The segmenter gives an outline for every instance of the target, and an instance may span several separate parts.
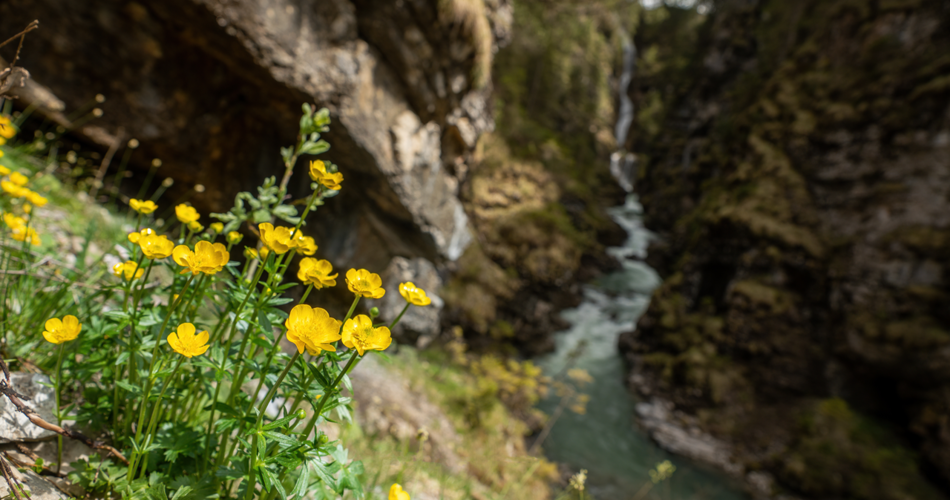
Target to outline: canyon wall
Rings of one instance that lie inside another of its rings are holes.
[[[631,383],[645,398],[660,397],[698,418],[702,428],[732,444],[733,459],[747,471],[766,471],[777,479],[774,490],[824,498],[941,498],[950,483],[950,328],[947,268],[950,250],[950,5],[945,2],[724,0],[713,3],[709,18],[675,8],[646,16],[637,37],[642,69],[631,91],[640,112],[629,147],[639,158],[636,186],[645,207],[647,226],[660,234],[650,251],[652,263],[665,278],[637,329],[620,340],[631,365]]]

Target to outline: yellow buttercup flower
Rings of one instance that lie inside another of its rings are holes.
[[[198,221],[192,221],[187,224],[188,229],[191,231],[196,233],[202,231],[204,228],[203,224],[202,226]]]
[[[211,223],[209,227],[211,231],[212,231],[216,234],[220,234],[223,230],[224,226],[222,222],[217,222],[215,223]]]
[[[265,246],[260,249],[260,255],[261,259],[266,259],[270,252],[270,249]]]
[[[44,197],[38,193],[32,191],[28,191],[25,196],[28,201],[37,207],[43,207],[48,203],[48,199]]]
[[[374,328],[371,318],[365,315],[358,315],[348,320],[344,325],[342,331],[342,340],[344,345],[351,348],[355,348],[361,356],[368,350],[385,350],[392,343],[391,333],[388,327],[383,326]]]
[[[153,213],[158,207],[153,201],[149,200],[145,200],[131,199],[129,203],[131,208],[135,211],[141,214],[146,215]]]
[[[11,236],[14,240],[18,241],[23,242],[28,240],[31,245],[36,246],[40,245],[40,240],[36,231],[32,228],[21,227],[15,229],[11,232]]]
[[[32,205],[29,203],[24,203],[22,206],[23,211],[27,214],[31,214],[32,212]]]
[[[307,256],[311,256],[315,254],[318,248],[313,238],[304,235],[299,231],[292,239],[294,247],[296,248],[299,253]]]
[[[7,139],[11,139],[16,135],[17,131],[10,121],[9,117],[5,116],[0,116],[0,139],[2,139],[0,145],[5,144]]]
[[[190,272],[194,275],[201,273],[209,275],[213,275],[222,270],[229,260],[229,255],[225,246],[221,243],[212,243],[202,240],[197,243],[193,252],[187,245],[179,245],[174,248],[172,253],[174,261],[181,266],[185,267],[180,274],[185,274]]]
[[[10,169],[2,165],[0,165],[0,175],[7,175],[11,173]],[[2,157],[2,151],[0,151],[0,157]]]
[[[403,488],[398,483],[394,483],[390,488],[388,500],[411,500],[409,494],[403,490]]]
[[[326,260],[319,260],[312,258],[303,258],[300,262],[297,277],[304,285],[311,285],[318,289],[337,285],[335,280],[338,274],[331,274],[333,271],[332,264]]]
[[[144,228],[137,232],[133,232],[128,235],[128,240],[132,243],[137,245],[141,237],[153,234],[155,234],[153,230],[149,228]]]
[[[124,275],[125,280],[130,281],[133,279],[141,278],[145,271],[139,267],[135,262],[130,260],[123,263],[118,263],[113,266],[113,271],[115,276],[120,277]]]
[[[226,238],[227,242],[233,245],[239,243],[243,239],[243,235],[236,231],[232,231],[227,234]]]
[[[258,227],[261,235],[261,239],[265,245],[279,255],[285,253],[290,250],[293,246],[290,229],[282,226],[275,228],[271,223],[261,223]]]
[[[210,347],[208,343],[210,336],[208,331],[203,331],[197,334],[195,326],[191,323],[183,323],[178,326],[177,331],[172,333],[167,337],[167,341],[171,348],[178,353],[188,358],[204,354]]]
[[[417,287],[411,282],[406,282],[399,285],[399,290],[402,297],[408,302],[417,306],[426,306],[430,304],[431,300],[423,289]]]
[[[10,228],[15,230],[16,229],[26,227],[26,221],[22,218],[10,212],[3,213],[3,220],[6,225]]]
[[[29,190],[15,183],[8,180],[2,180],[0,183],[0,189],[7,193],[16,198],[24,197],[28,194]]]
[[[181,223],[186,224],[196,221],[200,218],[200,216],[195,208],[189,205],[184,204],[180,204],[175,207],[176,216]]]
[[[18,172],[12,172],[9,176],[9,180],[15,184],[20,186],[24,186],[29,182],[29,178]]]
[[[287,339],[296,345],[299,353],[303,353],[305,348],[311,355],[319,354],[322,350],[335,351],[335,347],[331,343],[341,339],[339,333],[341,322],[329,316],[326,310],[319,308],[313,308],[305,304],[301,304],[294,307],[291,311],[288,318],[285,322],[287,329]]]
[[[162,259],[171,255],[175,247],[174,243],[164,235],[159,235],[152,233],[145,235],[141,235],[137,241],[145,256],[150,259]]]
[[[343,180],[343,174],[338,172],[334,173],[328,172],[325,163],[320,160],[316,160],[310,162],[309,174],[312,180],[332,190],[341,190],[341,185],[340,184]]]
[[[346,274],[346,280],[349,290],[354,293],[363,297],[368,298],[378,299],[384,296],[385,291],[382,287],[382,282],[380,277],[377,273],[372,273],[364,269],[350,269]]]
[[[67,315],[61,320],[57,318],[51,318],[45,324],[45,329],[43,333],[44,338],[51,343],[56,344],[60,344],[64,342],[70,341],[75,339],[81,331],[82,325],[74,315]]]
[[[258,254],[257,250],[251,247],[245,247],[244,252],[243,251],[244,255],[247,259],[256,259],[258,258]]]

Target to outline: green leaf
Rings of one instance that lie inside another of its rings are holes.
[[[187,494],[188,496],[193,490],[193,488],[189,486],[181,486],[175,493],[170,500],[177,500],[185,498]]]
[[[303,498],[308,489],[310,477],[310,470],[308,465],[306,463],[301,469],[294,487],[290,493],[292,495],[296,498]]]
[[[139,386],[131,384],[125,381],[120,380],[115,382],[119,387],[128,392],[134,397],[139,397],[142,392],[142,390]]]
[[[273,326],[270,321],[266,312],[262,310],[258,312],[258,317],[259,323],[265,332],[273,332]]]
[[[308,461],[307,464],[313,467],[314,471],[320,480],[322,481],[333,490],[337,490],[337,485],[335,480],[331,473],[328,469],[322,458],[317,457]]]

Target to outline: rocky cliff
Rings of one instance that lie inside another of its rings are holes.
[[[302,102],[330,108],[333,125],[325,138],[333,147],[321,157],[338,164],[347,181],[339,199],[322,207],[306,230],[320,242],[321,255],[341,268],[364,267],[382,272],[395,256],[441,264],[458,259],[471,240],[470,222],[457,196],[479,135],[494,128],[489,99],[493,52],[508,39],[512,8],[507,0],[304,1],[188,0],[78,2],[57,0],[11,1],[0,4],[0,32],[14,34],[31,20],[39,19],[41,28],[30,34],[19,60],[34,77],[18,106],[32,106],[105,158],[112,147],[113,168],[126,153],[140,182],[155,157],[162,161],[156,177],[175,179],[166,196],[168,203],[188,197],[203,212],[228,210],[237,191],[252,190],[267,176],[283,173],[278,148],[294,141]],[[290,193],[296,196],[308,191],[309,180],[299,174],[291,182]],[[95,105],[105,114],[88,123],[84,115]],[[140,144],[134,152],[125,148],[132,137]],[[98,93],[106,99],[100,104],[92,100]]]
[[[633,368],[631,381],[644,395],[672,400],[681,409],[698,417],[702,427],[732,444],[733,458],[748,471],[767,470],[779,480],[775,489],[824,498],[940,498],[950,485],[950,326],[947,269],[950,248],[950,8],[946,1],[715,1],[709,18],[675,8],[649,14],[637,35],[642,69],[632,91],[640,113],[629,147],[639,157],[637,188],[646,209],[647,226],[661,235],[650,257],[665,279],[637,330],[620,340]]]

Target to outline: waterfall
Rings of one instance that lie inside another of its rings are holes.
[[[632,38],[626,32],[622,32],[623,42],[623,66],[618,88],[619,98],[619,104],[618,117],[615,126],[615,140],[620,149],[611,154],[610,161],[610,172],[624,190],[629,193],[633,191],[633,181],[636,169],[636,156],[631,153],[625,153],[623,147],[634,118],[634,105],[628,94],[630,84],[635,74],[637,54],[636,46]]]

